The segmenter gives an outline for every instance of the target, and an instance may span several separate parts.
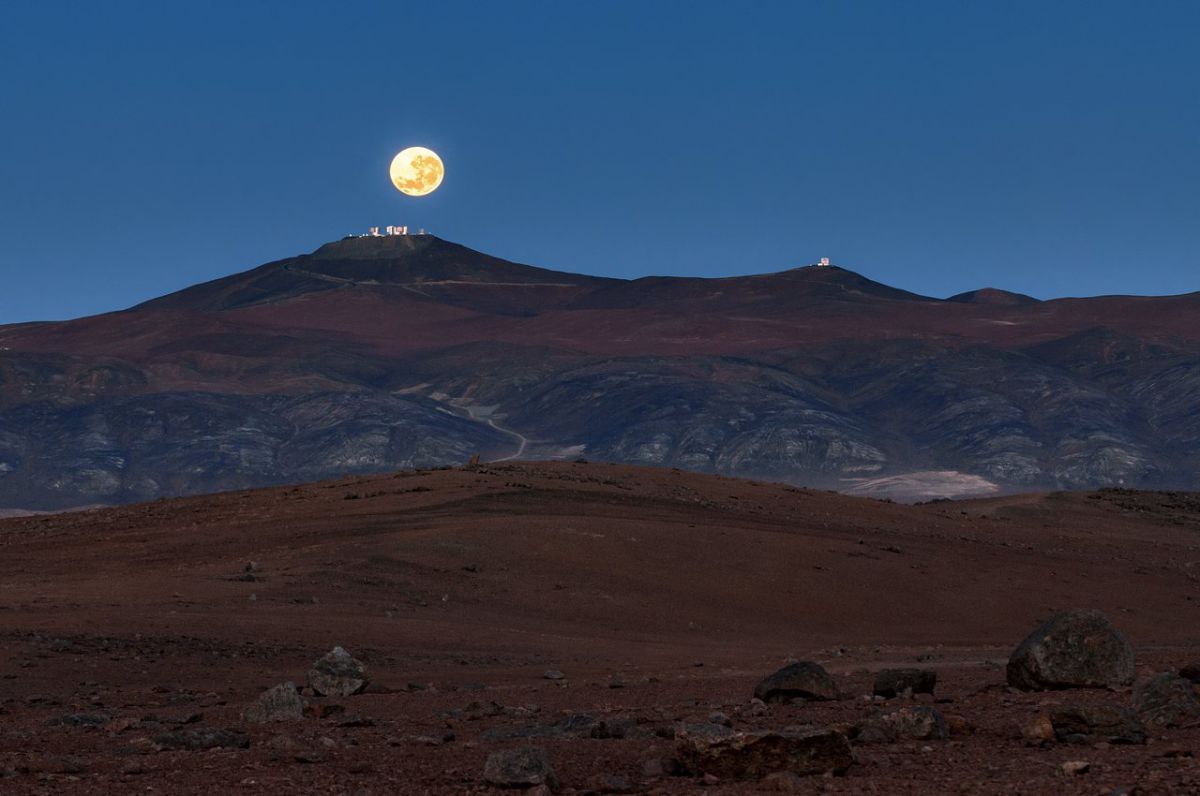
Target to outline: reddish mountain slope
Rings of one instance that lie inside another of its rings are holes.
[[[891,288],[839,267],[812,267],[730,279],[650,278],[623,282],[510,263],[428,235],[344,239],[316,250],[174,293],[125,311],[60,323],[24,324],[0,329],[0,507],[47,508],[287,481],[301,477],[292,462],[306,461],[305,477],[459,461],[476,451],[489,455],[588,456],[839,486],[912,473],[949,472],[951,483],[989,483],[997,489],[1106,485],[1200,485],[1200,420],[1192,416],[1200,390],[1200,294],[1037,301],[988,289],[942,301]],[[309,417],[341,417],[314,437]],[[147,437],[143,417],[157,430]]]

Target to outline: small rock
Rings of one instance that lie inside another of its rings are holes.
[[[1060,612],[1028,636],[1013,652],[1007,665],[1007,680],[1010,685],[1026,691],[1079,687],[1110,688],[1131,683],[1135,674],[1133,649],[1128,639],[1108,621],[1102,612],[1095,610]]]
[[[550,764],[546,751],[536,747],[522,747],[492,753],[487,759],[484,770],[484,779],[489,784],[501,787],[530,787],[544,785],[552,789],[557,788],[557,778]]]
[[[129,753],[145,755],[157,753],[160,749],[159,745],[155,743],[151,738],[142,736],[131,740],[127,745],[126,749]]]
[[[339,646],[315,662],[308,674],[308,683],[316,693],[323,696],[340,697],[347,697],[361,692],[369,683],[369,677],[363,664],[351,656],[346,650]]]
[[[789,793],[800,793],[805,789],[803,777],[790,771],[770,773],[761,781],[762,790]]]
[[[1071,776],[1077,775],[1081,775],[1088,772],[1090,768],[1090,763],[1086,761],[1069,761],[1062,763],[1061,768],[1064,773]]]
[[[230,729],[199,728],[195,729],[178,730],[154,736],[154,742],[164,749],[194,751],[216,748],[248,748],[250,744],[248,736],[242,732]]]
[[[1132,707],[1143,721],[1162,727],[1174,727],[1193,722],[1200,718],[1200,701],[1195,692],[1192,682],[1184,677],[1169,673],[1162,673],[1140,682],[1133,688]]]
[[[651,758],[644,761],[642,765],[642,776],[649,778],[653,778],[662,777],[666,770],[662,758]]]
[[[874,695],[886,698],[893,698],[907,692],[914,694],[933,694],[936,684],[937,675],[934,671],[915,668],[883,669],[876,676],[873,689]]]
[[[273,754],[273,756],[285,757],[289,757],[293,756],[299,747],[298,743],[292,737],[284,735],[276,735],[267,741],[266,746]]]
[[[301,720],[305,713],[305,700],[292,682],[286,682],[268,689],[251,705],[243,712],[244,720],[254,723]]]
[[[345,713],[345,706],[341,704],[324,702],[316,701],[318,702],[306,702],[304,709],[304,715],[311,718],[324,719],[330,718],[341,715]]]
[[[1045,744],[1055,740],[1054,727],[1048,715],[1040,713],[1023,726],[1022,735],[1026,741],[1037,744]]]
[[[948,731],[946,723],[940,712],[932,708],[922,706],[901,708],[874,715],[858,725],[856,739],[863,743],[892,743],[903,740],[942,740],[948,737]]]
[[[807,775],[843,771],[853,763],[853,754],[845,735],[826,729],[807,728],[778,732],[732,733],[727,730],[722,734],[681,734],[676,746],[676,755],[682,771],[696,775],[709,774],[730,779],[760,779],[769,774],[784,771]]]
[[[944,714],[944,718],[949,732],[952,736],[957,735],[973,734],[976,728],[964,717],[958,714]]]
[[[617,775],[595,775],[588,780],[587,786],[587,790],[597,793],[608,793],[619,794],[632,793],[634,790],[630,783],[625,777]]]
[[[1119,705],[1101,704],[1093,705],[1064,707],[1051,710],[1048,715],[1056,740],[1069,743],[1090,743],[1105,741],[1116,744],[1142,744],[1146,742],[1146,733],[1144,725],[1132,711]]]
[[[721,712],[714,712],[708,716],[708,722],[712,724],[728,727],[732,727],[734,722],[725,714]]]
[[[565,679],[565,675],[562,671],[555,669],[551,669],[544,672],[542,676],[545,680],[557,681]]]
[[[836,683],[824,668],[813,662],[797,662],[784,667],[760,682],[753,693],[755,697],[766,702],[785,703],[794,698],[813,700],[835,700],[840,698]]]
[[[108,724],[112,718],[108,713],[74,713],[60,716],[50,720],[48,724],[52,726],[63,726],[87,728],[100,728]]]
[[[322,752],[315,750],[302,750],[295,752],[291,758],[297,762],[308,764],[319,764],[324,762],[326,758]]]
[[[1181,668],[1179,672],[1180,676],[1194,683],[1200,684],[1200,663],[1190,663]]]
[[[110,720],[104,725],[104,729],[108,732],[118,734],[127,730],[135,727],[139,724],[138,720],[131,717],[121,717]]]

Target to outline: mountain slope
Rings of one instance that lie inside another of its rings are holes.
[[[431,236],[356,237],[168,295],[124,311],[64,322],[0,327],[0,508],[46,509],[314,479],[330,475],[456,463],[471,457],[591,457],[854,489],[943,481],[948,495],[975,483],[981,491],[1114,485],[1199,487],[1200,470],[1200,294],[1043,301],[987,289],[941,301],[892,288],[838,267],[814,267],[725,279],[657,277],[626,281],[559,272],[505,261]]]

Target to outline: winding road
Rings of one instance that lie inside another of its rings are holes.
[[[491,460],[489,462],[500,462],[518,459],[522,456],[529,442],[528,438],[513,430],[500,425],[490,415],[492,410],[488,410],[487,417],[477,411],[478,407],[462,406],[472,420],[485,422],[494,429],[515,439],[518,444],[517,449],[509,455]]]

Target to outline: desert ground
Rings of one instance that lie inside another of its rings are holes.
[[[493,791],[483,774],[489,754],[525,745],[544,749],[564,792],[753,793],[772,789],[803,793],[1193,793],[1200,789],[1200,726],[1153,727],[1145,744],[1033,742],[1021,733],[1032,717],[1054,706],[1130,701],[1131,687],[1024,692],[1006,686],[1005,662],[1020,640],[1057,610],[1097,607],[1133,642],[1139,679],[1200,661],[1200,497],[1181,493],[1109,491],[1015,496],[908,506],[793,487],[675,471],[579,462],[511,463],[391,474],[0,521],[0,793],[469,793]],[[673,760],[680,727],[716,722],[744,731],[853,725],[899,703],[932,707],[947,719],[949,738],[854,744],[854,762],[843,773],[757,781],[677,773]],[[242,714],[266,689],[289,680],[303,688],[312,663],[338,645],[364,664],[372,681],[363,693],[336,699],[306,694],[309,705],[301,720],[257,724]],[[752,701],[759,680],[797,659],[818,662],[832,674],[844,699],[766,705]],[[936,693],[881,701],[871,697],[875,672],[898,665],[936,670]],[[230,730],[237,743],[204,749],[207,730]],[[1083,774],[1063,771],[1071,760],[1089,764]]]

